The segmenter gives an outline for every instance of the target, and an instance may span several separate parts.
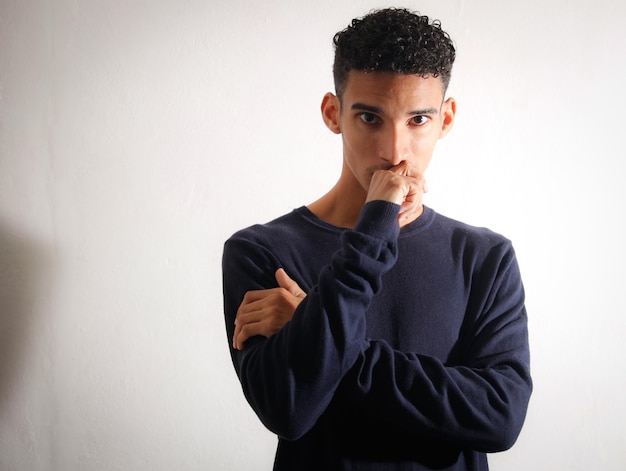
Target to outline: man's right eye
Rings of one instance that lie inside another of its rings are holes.
[[[375,114],[367,112],[359,113],[359,117],[364,123],[369,124],[376,124],[379,122],[379,118]]]

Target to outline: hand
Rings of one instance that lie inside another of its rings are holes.
[[[235,329],[233,337],[233,349],[242,350],[247,339],[257,335],[268,337],[279,331],[293,316],[295,310],[302,300],[306,297],[306,293],[286,273],[281,267],[274,274],[279,287],[270,289],[250,291],[246,293],[237,313],[235,321]]]
[[[422,204],[423,194],[428,191],[424,177],[421,173],[406,161],[403,161],[397,165],[388,169],[380,169],[375,171],[372,176],[366,201],[380,200],[392,202],[401,206],[398,218],[400,225],[404,225],[416,219],[421,213],[423,208]]]

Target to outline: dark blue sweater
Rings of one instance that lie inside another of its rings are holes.
[[[256,337],[248,340],[243,351],[230,350],[246,398],[265,426],[279,436],[275,470],[421,470],[425,469],[488,470],[485,453],[507,449],[515,442],[523,423],[531,390],[527,328],[523,288],[513,248],[508,240],[486,229],[475,228],[442,216],[427,207],[418,219],[400,231],[397,223],[398,205],[377,201],[366,204],[353,231],[323,223],[304,207],[264,225],[256,225],[238,232],[226,242],[223,259],[224,302],[227,336],[231,343],[237,309],[247,291],[275,287],[274,271],[281,266],[308,294],[284,328],[270,338]]]

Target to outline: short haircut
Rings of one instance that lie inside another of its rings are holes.
[[[374,11],[361,18],[354,19],[348,27],[334,36],[335,56],[333,71],[336,94],[340,99],[344,92],[349,72],[353,70],[371,72],[377,71],[404,74],[416,74],[426,77],[440,77],[445,92],[449,83],[456,52],[451,39],[447,33],[441,29],[439,20],[430,21],[428,17],[403,9],[390,8]]]

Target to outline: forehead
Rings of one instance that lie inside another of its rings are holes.
[[[343,100],[348,102],[367,101],[385,102],[410,105],[415,102],[439,106],[443,100],[444,96],[443,84],[440,77],[425,77],[415,74],[402,74],[387,72],[367,72],[353,70],[349,72],[343,96]]]

